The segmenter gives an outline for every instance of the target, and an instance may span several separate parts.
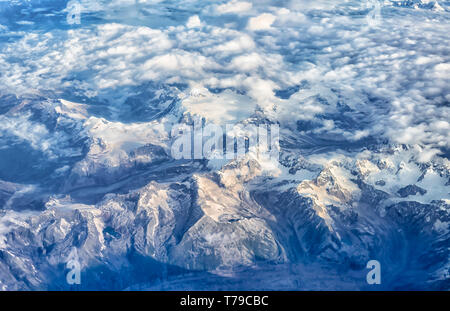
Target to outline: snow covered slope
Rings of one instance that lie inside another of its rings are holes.
[[[378,1],[379,12],[372,1],[266,1],[234,0],[226,1],[162,0],[154,1],[50,0],[10,1],[0,1],[0,290],[51,289],[151,289],[287,289],[294,290],[325,289],[372,290],[366,281],[368,260],[379,260],[382,268],[382,282],[376,289],[394,290],[417,289],[450,289],[450,51],[448,34],[450,30],[450,1]],[[257,158],[251,153],[235,160],[177,159],[171,152],[174,126],[200,124],[278,125],[280,129],[278,161]],[[81,285],[69,285],[66,280],[68,259],[75,249],[81,270]],[[80,9],[80,23],[68,23],[74,4]]]

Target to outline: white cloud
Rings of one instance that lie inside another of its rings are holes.
[[[189,18],[186,25],[189,28],[197,28],[202,26],[202,23],[198,15],[194,15]]]
[[[265,30],[269,30],[276,19],[276,16],[273,15],[269,13],[264,13],[256,17],[250,18],[250,19],[247,26],[248,29],[254,31]]]
[[[174,26],[161,25],[159,29],[108,22],[79,28],[25,33],[18,39],[4,43],[0,51],[0,88],[6,93],[22,94],[35,90],[51,90],[59,94],[66,90],[90,98],[110,101],[117,110],[130,94],[132,88],[153,81],[165,83],[177,82],[206,88],[231,89],[235,92],[242,92],[257,105],[264,108],[267,115],[294,129],[298,120],[311,120],[315,132],[352,141],[372,136],[398,143],[424,144],[433,149],[450,147],[448,135],[448,92],[449,60],[446,51],[447,28],[439,12],[427,11],[435,20],[425,19],[419,21],[409,14],[401,19],[396,18],[395,7],[392,15],[384,16],[383,23],[376,32],[367,30],[364,19],[351,14],[347,8],[358,8],[360,3],[350,2],[345,4],[326,1],[292,1],[284,7],[272,7],[266,2],[233,1],[224,3],[207,2],[201,5],[189,1],[190,7],[200,6],[197,15],[192,15],[186,24],[184,19]],[[86,8],[94,12],[108,6],[108,20],[114,19],[111,7],[132,5],[116,1]],[[325,114],[337,116],[343,114],[338,105],[346,105],[350,110],[344,113],[351,121],[349,126],[344,122],[329,123],[331,116],[323,118]],[[143,9],[162,15],[166,14],[155,1],[139,2]],[[284,99],[274,95],[276,91],[297,87],[303,86]],[[342,14],[330,14],[337,6]],[[222,20],[218,12],[225,14],[233,13]],[[237,26],[231,29],[225,26],[231,23]],[[11,55],[15,55],[16,61],[11,61]],[[254,15],[249,21],[247,13]],[[255,30],[270,30],[270,32],[259,32]]]
[[[254,49],[255,45],[254,41],[253,40],[250,36],[244,34],[242,35],[241,35],[237,38],[226,42],[215,46],[213,49],[213,51],[223,52],[240,53],[248,51]]]
[[[264,61],[259,54],[255,53],[250,54],[237,56],[232,60],[231,65],[234,70],[241,71],[251,71],[255,70],[261,66],[264,65]]]
[[[247,12],[252,9],[252,3],[250,2],[240,1],[234,0],[227,3],[220,5],[216,7],[216,12],[220,14],[227,14],[234,13],[234,14]]]

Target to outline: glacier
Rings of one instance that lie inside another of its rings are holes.
[[[373,15],[374,1],[239,0],[217,1],[179,0],[69,0],[0,0],[0,290],[450,290],[450,49],[450,1],[376,1],[380,11]],[[171,130],[178,124],[253,125],[278,125],[280,130],[277,162],[264,161],[250,153],[235,159],[176,159],[170,151],[175,139]],[[66,277],[70,269],[67,264],[75,249],[81,271],[80,284],[69,284]],[[367,284],[367,264],[372,259],[381,263],[381,285]],[[379,23],[370,23],[367,18],[377,18]],[[69,19],[77,13],[80,21]]]

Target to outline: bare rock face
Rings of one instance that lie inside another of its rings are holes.
[[[407,186],[402,188],[398,190],[398,194],[403,198],[404,198],[410,195],[414,195],[418,194],[422,195],[426,194],[427,191],[424,189],[415,185],[409,185]]]

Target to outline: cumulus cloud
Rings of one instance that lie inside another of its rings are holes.
[[[252,31],[265,30],[271,29],[271,26],[274,22],[276,18],[277,17],[269,13],[264,13],[260,15],[259,16],[250,18],[247,28]]]
[[[201,27],[202,25],[202,23],[198,15],[194,15],[189,18],[186,25],[189,28],[194,28]]]
[[[185,2],[195,13],[185,18],[150,27],[139,20],[127,25],[109,22],[122,19],[125,10],[117,10],[117,17],[111,7],[131,7],[141,13],[152,14],[160,18],[167,13],[157,1],[121,2],[82,2],[86,10],[103,18],[104,23],[71,28],[65,31],[57,29],[24,33],[0,46],[0,87],[4,93],[12,92],[19,95],[34,90],[48,90],[61,94],[68,92],[102,102],[109,102],[106,106],[116,111],[138,87],[154,80],[162,84],[180,83],[188,86],[181,96],[189,96],[191,87],[220,92],[227,90],[245,96],[253,105],[241,117],[246,118],[259,109],[267,116],[289,129],[342,140],[357,141],[371,137],[396,143],[427,145],[430,150],[448,149],[449,83],[449,60],[447,48],[447,22],[443,13],[424,9],[422,13],[426,18],[418,21],[412,10],[392,6],[392,15],[383,16],[383,23],[375,30],[368,28],[363,14],[359,16],[350,12],[364,9],[358,1],[337,2],[327,1],[293,1],[277,6],[264,2],[234,0],[218,4],[214,2]],[[211,105],[217,104],[224,115],[233,115],[234,103],[227,104],[218,97],[210,96]],[[184,108],[197,110],[198,106],[185,104]],[[228,15],[223,19],[216,14]],[[8,31],[8,24],[2,31]]]
[[[252,9],[252,3],[250,2],[240,1],[234,0],[220,5],[219,4],[216,8],[216,12],[220,14],[232,14],[230,13],[238,14],[247,12]]]

